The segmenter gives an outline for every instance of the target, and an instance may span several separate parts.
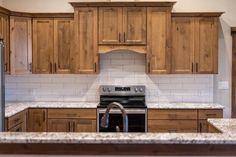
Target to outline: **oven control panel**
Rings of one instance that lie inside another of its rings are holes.
[[[145,94],[145,86],[117,86],[106,85],[102,85],[101,87],[100,85],[100,95],[140,95],[144,96]]]

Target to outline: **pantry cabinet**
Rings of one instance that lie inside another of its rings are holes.
[[[174,13],[172,19],[172,50],[171,73],[176,74],[213,74],[218,73],[218,29],[219,17],[222,13],[217,13],[209,15],[202,14],[203,17],[198,17],[199,15],[192,14],[188,14]]]
[[[11,16],[10,19],[10,49],[11,53],[10,57],[11,61],[11,74],[28,74],[32,72],[32,33],[31,22],[31,18],[21,17],[17,17]]]
[[[98,12],[97,14],[98,10],[96,7],[83,7],[79,8],[75,8],[75,49],[72,62],[74,70],[75,73],[88,74],[93,74],[98,72],[98,42],[97,36],[98,34],[98,17],[97,19]]]
[[[10,57],[9,42],[10,42],[9,39],[10,38],[9,29],[10,25],[9,20],[9,16],[5,14],[0,13],[0,38],[3,39],[5,45],[4,50],[4,69],[6,74],[9,74],[10,72]]]
[[[99,44],[118,44],[139,45],[146,44],[147,33],[146,18],[147,18],[146,7],[100,7],[99,10]]]
[[[71,73],[71,65],[73,46],[73,18],[50,18],[44,19],[38,18],[34,18],[33,21],[33,73],[41,74],[58,73]]]
[[[152,74],[166,74],[170,73],[170,65],[171,60],[170,51],[171,50],[170,43],[171,38],[170,34],[171,26],[171,17],[170,8],[149,7],[147,11],[147,63],[147,73]]]

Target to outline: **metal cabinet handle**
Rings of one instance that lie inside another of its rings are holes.
[[[121,40],[121,33],[119,32],[118,36],[119,40],[118,38],[120,44]]]
[[[29,72],[32,72],[32,63],[29,63]]]
[[[192,63],[192,70],[191,68],[193,74],[194,70],[194,63]]]
[[[57,71],[57,66],[56,62],[54,63],[55,69],[55,74]]]
[[[148,73],[150,73],[151,72],[150,61],[148,64]]]
[[[200,123],[200,132],[202,132],[202,123]]]
[[[206,114],[207,117],[213,116],[217,116],[217,114]]]
[[[124,31],[124,42],[126,42],[126,33]]]
[[[97,71],[97,66],[95,62],[94,64],[95,74]]]
[[[43,112],[43,122],[45,122],[46,118],[46,114],[44,110]]]
[[[196,72],[198,72],[198,63],[196,63]]]
[[[50,73],[52,73],[52,63],[50,61]]]

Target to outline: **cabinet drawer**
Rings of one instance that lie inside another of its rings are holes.
[[[8,127],[9,129],[16,126],[17,125],[26,121],[26,111],[22,111],[24,112],[21,112],[13,116],[9,117],[8,122]]]
[[[151,110],[153,109],[149,110],[148,111],[148,119],[195,119],[193,120],[197,119],[197,110],[168,110],[164,109],[160,110],[155,109]]]
[[[92,119],[96,119],[96,109],[48,109],[48,118],[81,118]]]
[[[223,110],[199,110],[199,119],[203,119],[214,118],[223,118]]]
[[[197,131],[197,120],[148,120],[148,132],[175,132],[179,133],[192,132],[196,133]]]

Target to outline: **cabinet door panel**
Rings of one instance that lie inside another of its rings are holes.
[[[47,130],[47,110],[45,109],[29,109],[29,121],[28,119],[29,125],[29,129],[28,127],[29,132],[46,132]]]
[[[11,17],[10,22],[11,34],[10,38],[11,42],[11,74],[26,74],[31,73],[32,59],[32,49],[31,36],[32,38],[31,29],[31,20],[30,18],[16,17]]]
[[[33,73],[52,73],[52,69],[53,53],[53,46],[54,44],[53,39],[54,41],[53,32],[53,19],[34,19],[33,22]]]
[[[123,32],[124,30],[123,38],[125,44],[146,44],[147,28],[147,12],[145,7],[124,7],[123,10]]]
[[[48,119],[48,132],[69,132],[71,131],[71,127],[72,125],[71,120],[65,119]]]
[[[155,74],[165,74],[170,73],[170,45],[170,25],[171,19],[170,12],[168,11],[153,7],[149,8],[148,9],[148,15],[147,20],[148,30],[148,53],[147,60],[148,58],[147,64],[148,62],[147,69],[148,73]]]
[[[217,73],[218,69],[218,18],[200,18],[197,23],[197,28],[196,32],[198,32],[197,36],[196,37],[196,44],[195,42],[196,47],[195,52],[197,52],[195,56],[196,58],[196,73],[205,73],[205,74],[209,73],[209,74],[213,73]]]
[[[194,18],[176,17],[172,19],[172,67],[172,73],[177,74],[188,74],[193,73],[194,53],[194,26]]]
[[[10,24],[9,20],[9,16],[1,14],[0,15],[0,38],[2,38],[4,42],[5,46],[4,51],[4,59],[5,73],[8,74],[10,73],[10,57],[9,40],[10,40],[9,37],[10,36],[9,32]]]
[[[97,50],[98,52],[97,43],[97,8],[93,8],[92,7],[88,8],[77,8],[75,11],[75,31],[76,39],[75,43],[76,47],[73,62],[75,65],[75,70],[77,73],[90,74],[96,73],[98,68],[98,64]]]
[[[99,44],[120,44],[121,40],[122,26],[122,8],[120,7],[103,7],[99,8]]]
[[[54,22],[54,67],[54,73],[71,73],[71,58],[73,57],[72,55],[73,37],[73,19],[55,19]]]
[[[80,120],[76,120],[75,124],[76,122],[75,132],[96,132],[96,120],[86,119],[78,119]]]

